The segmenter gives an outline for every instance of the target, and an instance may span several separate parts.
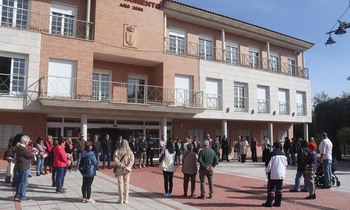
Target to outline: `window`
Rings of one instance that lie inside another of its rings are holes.
[[[185,106],[187,107],[192,105],[192,97],[191,99],[192,94],[191,89],[192,91],[192,77],[190,76],[180,75],[176,75],[175,78],[175,105],[178,106]]]
[[[239,64],[239,54],[238,45],[234,43],[228,42],[227,41],[226,48],[226,63],[235,65]]]
[[[220,91],[221,93],[220,86],[220,80],[208,79],[206,81],[206,92],[207,108],[210,109],[221,109],[221,104]]]
[[[297,70],[296,61],[294,58],[288,58],[288,74],[292,76],[297,76],[298,74]]]
[[[278,73],[279,71],[279,56],[276,54],[270,54],[269,67],[271,72]]]
[[[268,113],[269,111],[269,88],[264,86],[258,86],[257,89],[257,94],[258,108],[258,112],[261,113]]]
[[[247,111],[248,109],[248,100],[246,90],[247,92],[247,85],[245,84],[239,83],[235,83],[234,86],[234,105],[235,111]]]
[[[257,49],[249,49],[249,63],[250,67],[256,69],[260,68],[260,59],[259,50]]]
[[[22,58],[10,57],[0,57],[0,94],[5,95],[23,95],[25,86],[25,82],[26,78],[25,76],[26,68],[26,60]]]
[[[133,103],[144,103],[146,102],[146,98],[145,91],[146,80],[144,77],[140,76],[129,76],[128,81],[128,102]]]
[[[75,24],[76,9],[72,7],[53,3],[51,6],[51,21],[50,33],[52,34],[68,36],[74,36],[75,34]]]
[[[279,94],[278,92],[279,100],[279,114],[283,114],[284,115],[289,114],[289,90],[283,89],[279,89]]]
[[[297,91],[296,95],[297,107],[297,115],[306,115],[306,93],[304,92]]]
[[[47,85],[48,93],[47,93],[49,97],[54,97],[73,98],[75,93],[75,86],[76,80],[75,75],[75,69],[76,65],[74,61],[54,59],[50,59],[49,64],[48,78]]]
[[[207,60],[213,60],[213,39],[211,38],[202,36],[202,37],[199,38],[199,55],[200,59]]]
[[[1,16],[1,26],[14,27],[22,29],[26,29],[27,28],[29,12],[28,13],[29,5],[29,0],[1,0],[0,2],[2,2],[0,6]]]
[[[185,53],[185,45],[186,47],[185,32],[183,31],[174,29],[170,29],[169,36],[169,52],[172,53],[182,55],[186,54]]]
[[[110,78],[110,74],[106,73],[93,72],[92,91],[92,98],[93,100],[104,101],[110,99],[110,85],[111,83]]]

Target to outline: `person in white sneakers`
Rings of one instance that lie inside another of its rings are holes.
[[[173,145],[174,144],[170,141],[168,141],[166,145],[166,149],[164,150],[163,151],[159,159],[160,165],[163,171],[164,183],[164,188],[165,192],[163,196],[166,197],[171,197],[171,195],[173,187],[173,175],[175,171],[175,156],[176,154]]]

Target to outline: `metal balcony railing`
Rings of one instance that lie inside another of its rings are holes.
[[[0,24],[1,27],[5,27],[14,28],[20,30],[31,31],[45,33],[74,38],[83,39],[93,40],[93,23],[82,20],[79,20],[74,17],[70,16],[65,16],[58,13],[54,15],[50,14],[45,14],[41,12],[33,11],[0,4],[1,19]]]
[[[270,107],[269,103],[270,104],[269,100],[263,99],[259,99],[257,100],[258,106],[258,113],[269,113],[270,111]]]
[[[241,112],[247,112],[248,110],[248,101],[249,101],[247,97],[234,97],[234,111]]]
[[[219,48],[211,46],[205,45],[201,45],[197,43],[189,42],[182,40],[176,40],[176,43],[172,38],[166,37],[164,39],[164,52],[181,56],[192,57],[199,59],[224,63],[232,65],[240,66],[253,69],[269,71],[269,72],[288,75],[295,77],[305,78],[308,79],[309,77],[309,70],[300,66],[293,65],[288,63],[284,63],[277,61],[273,61],[266,58],[248,55],[249,54],[236,53]]]
[[[25,94],[27,82],[27,76],[20,75],[16,74],[6,74],[0,73],[0,96],[8,95],[9,96],[19,97],[23,97]]]
[[[283,115],[287,115],[290,114],[289,102],[281,102],[280,100],[279,105],[279,114]]]
[[[218,95],[206,94],[206,108],[212,110],[222,110],[222,98],[224,98],[220,95]]]
[[[305,116],[306,114],[306,104],[303,103],[301,104],[298,103],[297,106],[297,115],[300,116]]]
[[[97,81],[90,79],[73,78],[63,77],[44,76],[39,80],[40,86],[39,97],[46,98],[72,99],[90,101],[95,101],[116,103],[145,104],[168,106],[196,107],[203,108],[203,93],[204,92],[184,89],[178,89],[159,86],[147,85],[137,85],[133,83],[128,83],[108,81]]]

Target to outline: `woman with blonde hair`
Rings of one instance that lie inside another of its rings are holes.
[[[123,139],[121,143],[119,148],[115,151],[114,156],[115,166],[114,171],[116,178],[117,176],[118,184],[119,199],[118,203],[120,204],[124,203],[126,204],[128,203],[129,191],[129,183],[131,172],[131,167],[133,166],[134,160],[134,155],[129,146],[128,141]]]

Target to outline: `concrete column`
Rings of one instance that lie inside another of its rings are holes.
[[[226,51],[226,44],[225,31],[226,30],[222,29],[222,61],[225,61],[226,59],[225,53]]]
[[[86,32],[85,36],[87,36],[84,38],[89,39],[90,37],[90,18],[91,14],[90,16],[91,12],[91,0],[87,0],[87,4],[86,19]]]
[[[274,141],[273,132],[273,124],[274,123],[270,122],[268,124],[268,137],[271,142],[271,145]]]
[[[167,35],[167,16],[165,12],[163,17],[164,27],[163,25],[164,29],[164,33],[163,31],[164,35],[163,33],[164,41],[164,52],[166,52],[167,48],[167,39],[166,41]]]
[[[81,134],[85,135],[84,136],[84,140],[87,140],[87,114],[82,114],[81,119]]]
[[[162,135],[164,135],[164,139],[167,140],[167,118],[162,118],[161,125],[162,123]]]
[[[226,135],[224,136],[228,137],[227,134],[228,134],[227,125],[227,120],[222,120],[222,135]]]
[[[306,121],[303,125],[304,129],[303,128],[304,132],[304,139],[308,141],[309,141],[308,125],[308,124]]]

